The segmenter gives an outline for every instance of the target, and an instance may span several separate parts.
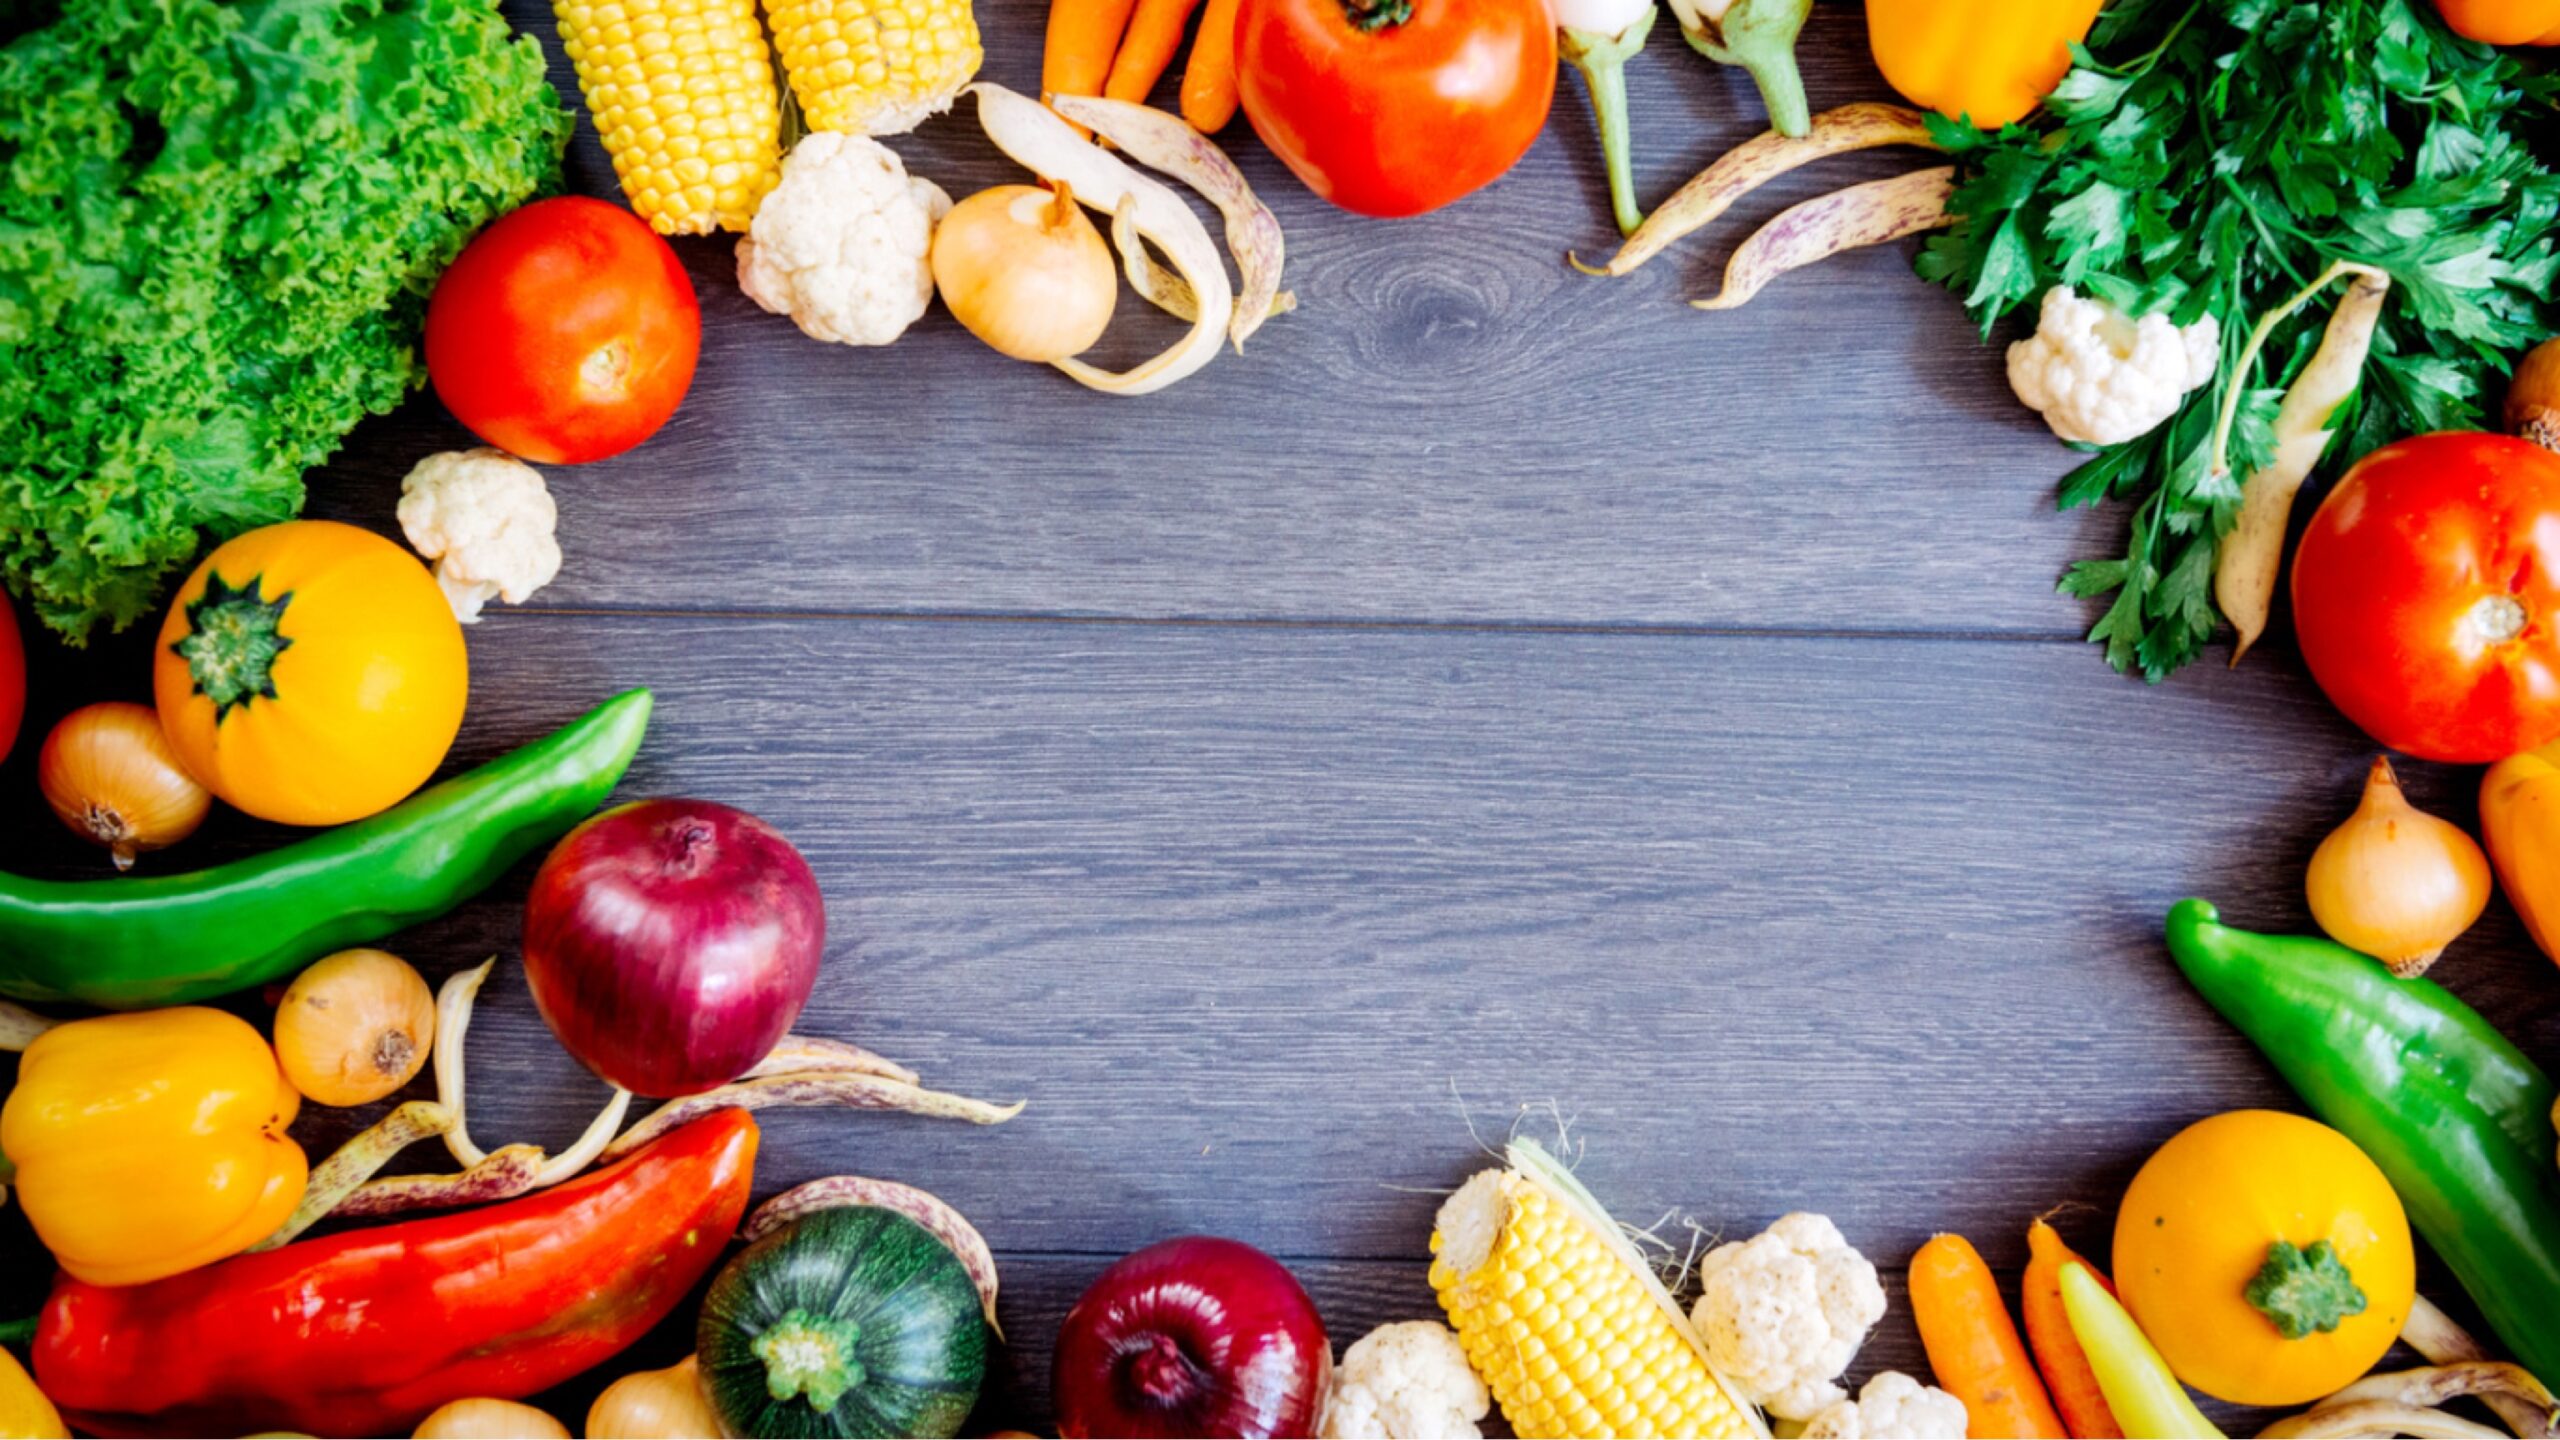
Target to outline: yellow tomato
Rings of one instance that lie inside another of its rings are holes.
[[[2388,1351],[2408,1315],[2416,1289],[2414,1253],[2403,1206],[2378,1167],[2346,1136],[2302,1116],[2252,1110],[2231,1112],[2198,1122],[2169,1141],[2145,1164],[2123,1199],[2114,1239],[2114,1280],[2125,1305],[2180,1379],[2213,1396],[2246,1406],[2296,1406],[2324,1397],[2365,1374]]]
[[[335,825],[374,814],[406,798],[434,773],[459,729],[467,694],[466,649],[453,611],[426,567],[393,542],[356,527],[325,521],[295,521],[251,531],[215,549],[182,587],[161,630],[155,661],[155,692],[160,720],[183,764],[213,794],[253,816],[298,825]]]
[[[12,1354],[0,1347],[0,1436],[12,1440],[66,1440],[70,1433],[55,1408]]]

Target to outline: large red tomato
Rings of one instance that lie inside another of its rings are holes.
[[[2342,712],[2384,745],[2428,760],[2489,763],[2560,737],[2560,458],[2518,438],[2480,433],[2440,433],[2404,440],[2374,451],[2343,476],[2311,521],[2296,556],[2292,588],[2299,642],[2314,677]]]
[[[1407,216],[1437,208],[1476,190],[1506,172],[1535,139],[1548,113],[1557,73],[1556,24],[1544,0],[1240,0],[1235,39],[1241,103],[1261,139],[1318,195],[1354,212],[1383,217]]]
[[[476,237],[440,278],[428,306],[425,347],[431,381],[451,413],[484,440],[530,461],[579,464],[617,454],[647,439],[672,415],[689,387],[699,353],[700,323],[696,294],[672,249],[643,222],[620,206],[585,197],[560,197],[526,205],[501,218]]]

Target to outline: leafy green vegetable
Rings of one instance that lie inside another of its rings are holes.
[[[302,505],[301,471],[323,460],[363,414],[389,411],[422,378],[414,341],[433,280],[480,224],[556,181],[570,119],[545,81],[538,45],[513,37],[489,0],[68,0],[0,51],[0,567],[46,622],[76,642],[102,620],[120,628],[149,613],[168,574],[193,556],[201,540],[289,517]]]
[[[2549,115],[2554,86],[2505,54],[2455,37],[2417,0],[2116,0],[2046,108],[2049,121],[1989,133],[1932,118],[1933,131],[1966,169],[1951,206],[1962,219],[1923,250],[1920,273],[1959,292],[1986,331],[2058,283],[2096,294],[2137,315],[2167,310],[2182,324],[2208,312],[2222,319],[2224,369],[2148,436],[2099,450],[2060,485],[2065,509],[2117,498],[2135,502],[2123,558],[2080,562],[2061,581],[2066,594],[2116,597],[2091,633],[2116,668],[2158,679],[2196,656],[2218,623],[2211,596],[2216,546],[2237,517],[2241,479],[2269,457],[2273,411],[2284,387],[2316,348],[2326,314],[2312,306],[2279,326],[2254,374],[2233,374],[2237,351],[2256,317],[2340,258],[2383,268],[2394,282],[2359,397],[2343,412],[2327,465],[2338,468],[2400,435],[2476,424],[2485,377],[2504,371],[2509,353],[2560,330],[2560,307],[2552,303],[2560,179],[2534,159],[2523,132]],[[2215,473],[2209,452],[2222,391],[2244,384],[2228,473]]]

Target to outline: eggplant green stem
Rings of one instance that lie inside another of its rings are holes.
[[[1810,109],[1795,56],[1797,37],[1811,10],[1813,0],[1733,0],[1719,18],[1710,19],[1698,8],[1705,0],[1674,0],[1685,38],[1693,49],[1719,63],[1743,67],[1756,82],[1773,129],[1784,136],[1801,137],[1810,132]]]
[[[1646,217],[1634,198],[1631,167],[1629,113],[1624,74],[1624,64],[1642,49],[1655,21],[1658,9],[1648,3],[1640,18],[1613,37],[1570,27],[1560,29],[1560,53],[1581,72],[1588,87],[1600,136],[1614,217],[1622,235],[1632,235]]]

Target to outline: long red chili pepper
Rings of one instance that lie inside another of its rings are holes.
[[[352,1232],[242,1256],[149,1284],[107,1289],[60,1277],[38,1320],[33,1364],[41,1386],[77,1427],[109,1434],[206,1435],[289,1429],[322,1436],[402,1434],[444,1401],[473,1396],[520,1398],[553,1386],[613,1356],[666,1316],[720,1257],[748,1202],[759,1129],[746,1111],[718,1111],[672,1132],[612,1166],[537,1194],[483,1209]]]

